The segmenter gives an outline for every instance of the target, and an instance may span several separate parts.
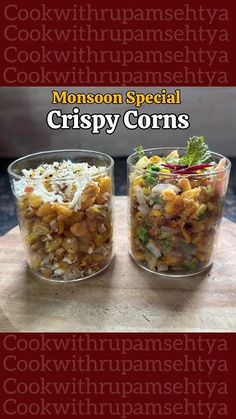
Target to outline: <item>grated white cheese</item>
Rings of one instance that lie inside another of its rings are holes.
[[[76,187],[77,189],[71,202],[69,205],[72,208],[76,206],[78,210],[79,209],[80,209],[81,204],[81,200],[83,192],[87,185],[93,183],[92,177],[90,176],[84,176],[84,178],[79,179],[77,183],[76,181]]]
[[[90,166],[87,162],[81,163],[74,163],[70,160],[64,161],[62,162],[55,162],[51,164],[46,163],[39,166],[35,169],[28,169],[30,170],[23,169],[22,171],[23,175],[27,178],[34,178],[34,179],[38,178],[43,179],[51,175],[51,179],[69,179],[77,178],[83,174],[88,174],[92,176],[99,174],[105,171],[107,169],[103,166],[99,167],[95,166]]]
[[[51,164],[42,164],[34,169],[23,169],[22,172],[24,178],[20,180],[14,180],[14,188],[15,194],[18,199],[22,199],[26,192],[25,187],[34,187],[34,194],[42,198],[43,201],[48,202],[67,202],[71,208],[80,209],[82,195],[85,188],[90,184],[94,182],[93,177],[106,171],[106,167],[101,167],[91,166],[87,163],[74,163],[69,160],[61,162],[55,162]],[[51,190],[49,192],[44,184],[45,180],[49,186],[50,185]]]

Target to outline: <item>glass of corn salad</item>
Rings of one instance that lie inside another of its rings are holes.
[[[14,161],[8,168],[12,189],[16,200],[19,222],[23,240],[26,249],[28,265],[37,276],[50,280],[65,281],[72,281],[84,279],[93,276],[107,267],[112,259],[112,233],[113,159],[107,155],[93,151],[79,150],[62,150],[32,154]]]
[[[188,142],[187,148],[168,148],[143,150],[143,147],[137,147],[136,152],[128,157],[129,195],[130,251],[133,258],[140,266],[150,271],[161,275],[176,276],[188,276],[201,272],[212,264],[214,252],[220,225],[231,165],[228,159],[209,150],[203,137],[191,137]]]

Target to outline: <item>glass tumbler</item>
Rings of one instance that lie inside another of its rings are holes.
[[[150,181],[150,173],[146,167],[142,169],[135,166],[138,160],[138,154],[134,153],[128,157],[129,205],[128,204],[129,217],[130,251],[132,257],[138,265],[153,273],[166,276],[188,276],[196,274],[208,268],[212,263],[223,210],[231,164],[229,160],[218,154],[211,153],[212,158],[219,166],[215,172],[197,174],[179,174],[159,172],[153,173]],[[157,148],[143,151],[148,158],[155,156],[166,156],[173,151],[173,148]],[[180,157],[186,153],[186,148],[177,148]],[[168,189],[173,191],[169,195],[164,192]],[[224,166],[218,163],[224,160]]]
[[[18,218],[22,237],[26,251],[28,265],[36,276],[49,280],[58,281],[76,281],[90,277],[102,271],[110,264],[112,257],[112,241],[113,231],[112,222],[113,200],[113,171],[114,161],[110,156],[98,152],[86,150],[55,150],[57,151],[42,152],[26,156],[11,163],[8,169],[12,190],[14,195],[18,212]]]

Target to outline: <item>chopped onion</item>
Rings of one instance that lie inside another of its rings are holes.
[[[152,239],[150,239],[147,244],[146,247],[148,251],[149,249],[149,252],[153,254],[156,258],[159,258],[161,256],[161,252],[159,248],[156,245]]]
[[[191,256],[196,254],[197,250],[195,245],[191,244],[192,243],[183,242],[182,244],[181,242],[181,247],[183,250],[184,255],[186,258],[189,254]]]
[[[149,164],[149,160],[147,156],[144,156],[140,159],[139,159],[135,166],[140,169],[142,169],[147,168],[145,167]]]
[[[161,232],[165,233],[174,234],[178,233],[178,230],[176,229],[165,226],[162,226],[161,228]]]
[[[163,182],[163,184],[159,184],[155,186],[152,188],[152,192],[159,193],[160,193],[165,190],[168,189],[172,189],[174,192],[179,193],[181,190],[176,186],[172,184],[168,183],[164,184]]]
[[[138,207],[139,211],[143,213],[143,214],[147,214],[149,210],[148,205],[147,205],[145,196],[141,187],[139,186],[140,185],[136,186],[136,195],[139,206]]]
[[[136,192],[137,200],[139,204],[139,205],[143,205],[147,203],[146,202],[145,196],[141,187],[139,185],[137,186],[136,187]]]
[[[155,271],[156,265],[156,261],[157,261],[156,257],[155,257],[151,254],[150,253],[146,255],[147,265],[150,270]]]
[[[158,272],[163,272],[168,271],[168,266],[164,264],[160,264],[158,267]]]
[[[143,205],[144,206],[138,205],[138,211],[139,211],[145,215],[147,215],[149,211],[148,207]]]
[[[225,169],[225,168],[227,164],[227,160],[225,158],[221,158],[221,159],[217,165],[214,170],[216,171]]]

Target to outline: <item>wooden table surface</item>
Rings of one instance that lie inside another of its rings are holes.
[[[126,215],[126,197],[117,197],[115,203],[115,241],[116,255],[113,265],[105,272],[91,279],[75,283],[54,283],[36,279],[27,270],[18,226],[0,238],[0,331],[118,331],[236,331],[236,312],[235,308],[236,294],[236,224],[224,219],[222,225],[215,261],[210,272],[193,277],[183,278],[165,278],[150,274],[135,265],[128,254],[128,245]]]

